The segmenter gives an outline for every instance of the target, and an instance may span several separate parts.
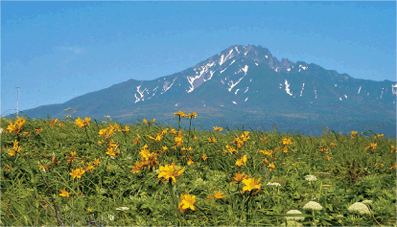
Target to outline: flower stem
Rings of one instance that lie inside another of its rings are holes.
[[[179,219],[180,220],[181,220],[181,216],[179,212],[178,211],[178,207],[176,198],[172,188],[172,179],[169,179],[168,190],[169,190],[169,194],[170,194],[173,205]]]

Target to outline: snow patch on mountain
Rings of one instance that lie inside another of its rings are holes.
[[[286,79],[285,80],[285,85],[286,85],[285,89],[286,93],[290,95],[291,97],[293,95],[290,91],[289,87],[290,85]]]
[[[240,53],[237,47],[235,47],[236,51],[239,53]]]
[[[302,88],[300,92],[300,97],[301,97],[303,92],[305,83],[303,83]]]
[[[315,95],[315,99],[317,99],[317,90],[314,90]]]
[[[248,65],[245,65],[244,68],[242,68],[235,73],[236,74],[242,71],[246,72],[245,73],[244,76],[243,76],[235,83],[233,83],[232,79],[230,83],[229,81],[228,84],[230,87],[228,89],[229,93],[233,88],[233,87],[237,85],[246,75],[248,70]]]
[[[231,102],[236,105],[237,105],[237,102],[233,101]]]
[[[246,87],[246,90],[243,92],[246,93],[249,89],[249,87]]]
[[[292,68],[288,68],[287,71],[289,72],[291,69]]]
[[[342,99],[343,98],[339,97],[339,100],[342,101]]]
[[[205,74],[208,72],[209,68],[216,64],[214,63],[216,62],[210,62],[205,65],[200,67],[201,68],[200,71],[199,75],[195,76],[188,76],[186,77],[190,85],[190,89],[186,92],[188,93],[192,92],[194,89],[195,88],[193,82],[194,84],[194,81],[200,78]],[[210,76],[207,80],[203,78],[204,82],[211,79],[214,72],[212,71],[210,71]]]
[[[299,64],[299,68],[303,68],[301,69],[305,70],[309,67],[307,67],[300,65]],[[300,71],[300,70],[299,69],[299,71]]]
[[[232,54],[233,50],[234,49],[230,50],[228,55],[224,56],[222,53],[221,58],[219,64],[220,65],[221,65],[226,61],[230,59],[230,58],[234,56]]]
[[[247,101],[249,97],[248,97],[243,101],[246,102],[247,102]]]
[[[220,72],[221,75],[227,68],[226,68],[221,71]]]
[[[238,88],[235,92],[235,94],[236,96],[239,90]]]
[[[347,95],[345,93],[344,95],[347,100]]]
[[[360,86],[358,90],[358,93],[356,94],[360,94],[361,88],[363,86]]]
[[[397,95],[397,84],[393,84],[395,85],[392,85],[392,91],[393,95]]]
[[[138,97],[135,93],[135,99],[136,97],[135,103],[136,103],[142,100],[143,101],[144,101],[143,96],[144,96],[143,93],[148,89],[146,88],[142,91],[140,91],[140,89],[141,85],[140,85],[138,86],[137,87],[137,92],[139,93],[140,97]]]
[[[160,94],[163,94],[172,87],[172,86],[177,78],[175,77],[170,85],[170,82],[166,81],[165,82],[163,85],[163,92]]]
[[[258,63],[254,63],[256,64],[257,67],[258,65]]]
[[[267,57],[269,56],[265,55],[266,58],[269,58]]]

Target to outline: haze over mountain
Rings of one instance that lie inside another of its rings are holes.
[[[309,64],[302,61],[292,62],[287,59],[279,60],[272,55],[269,50],[260,46],[249,46],[234,45],[186,70],[150,81],[139,81],[132,79],[95,92],[88,93],[61,104],[48,105],[22,111],[32,118],[45,118],[48,114],[53,118],[63,118],[66,113],[63,110],[69,107],[77,110],[75,117],[89,116],[98,119],[103,119],[104,115],[109,115],[116,121],[123,123],[136,123],[144,118],[149,119],[156,118],[156,123],[176,125],[177,121],[173,114],[179,110],[189,113],[196,112],[199,116],[193,120],[193,127],[210,130],[214,126],[234,128],[234,125],[242,124],[247,128],[271,130],[273,125],[277,125],[280,131],[298,131],[305,134],[321,135],[321,125],[337,132],[363,131],[372,130],[390,136],[396,136],[396,103],[397,87],[396,82],[386,80],[379,82],[353,78],[346,74],[340,74],[332,70],[327,70],[316,64]],[[186,127],[188,121],[183,119]]]

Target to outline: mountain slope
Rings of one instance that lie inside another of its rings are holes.
[[[320,66],[299,61],[294,63],[286,59],[279,60],[270,54],[269,50],[260,46],[248,46],[234,45],[184,71],[149,81],[138,81],[132,79],[99,91],[89,93],[62,104],[43,106],[33,109],[22,111],[32,118],[44,117],[49,114],[54,118],[62,118],[65,113],[61,110],[71,107],[78,110],[78,116],[89,116],[100,119],[105,115],[109,115],[121,122],[132,123],[145,117],[149,118],[154,117],[162,123],[174,121],[172,113],[182,109],[188,112],[198,112],[199,118],[194,120],[198,125],[209,129],[209,122],[215,124],[234,125],[240,123],[257,127],[261,121],[267,130],[272,124],[276,124],[288,130],[319,134],[319,123],[337,131],[349,131],[364,127],[365,123],[370,123],[372,127],[383,124],[390,128],[388,134],[395,135],[396,106],[396,82],[388,81],[377,82],[368,80],[355,79],[345,74],[340,74],[332,70],[326,70]]]

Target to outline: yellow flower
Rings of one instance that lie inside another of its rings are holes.
[[[107,154],[112,157],[114,158],[116,154],[120,153],[119,152],[119,151],[114,152],[114,148],[113,147],[109,147],[111,148],[108,148],[106,154]]]
[[[144,164],[141,164],[138,160],[133,168],[132,172],[133,174],[138,173],[141,169],[142,171],[143,165]]]
[[[9,155],[11,156],[13,156],[17,153],[13,150],[10,150]]]
[[[88,127],[89,125],[89,121],[90,123],[91,118],[85,117],[85,118],[83,121],[79,116],[78,119],[76,119],[75,123],[81,128]]]
[[[100,158],[96,158],[94,162],[94,164],[98,166],[100,162],[99,159]]]
[[[73,170],[71,170],[73,171],[69,174],[73,176],[73,179],[76,177],[80,179],[81,179],[82,176],[85,172],[86,171],[82,168],[78,168]]]
[[[193,141],[194,141],[198,140],[197,136],[194,136]]]
[[[15,125],[11,123],[10,123],[7,128],[7,131],[8,129],[11,134],[13,132],[18,130],[16,128],[15,126],[17,125]]]
[[[64,187],[64,189],[59,191],[62,193],[59,194],[60,196],[69,198],[70,196],[70,195],[65,189]]]
[[[292,144],[292,143],[290,138],[284,138],[282,142],[283,142],[283,146],[284,145]]]
[[[397,162],[394,163],[396,164],[388,169],[391,170],[397,168]]]
[[[265,166],[266,165],[269,163],[269,162],[266,157],[263,161]]]
[[[149,122],[145,119],[143,119],[143,123],[148,124]]]
[[[13,151],[14,149],[16,153],[17,152],[21,151],[22,148],[17,144],[19,143],[16,139],[13,144]]]
[[[205,161],[208,157],[207,157],[205,153],[201,158]]]
[[[61,122],[62,123],[57,124],[62,127],[63,126],[65,126],[65,123]]]
[[[352,140],[357,134],[357,131],[351,131],[351,136]]]
[[[190,158],[188,162],[186,163],[189,165],[195,164],[194,163]]]
[[[88,166],[84,169],[87,169],[85,170],[89,172],[93,169],[95,169],[95,167],[91,165],[91,162],[90,162],[86,165]]]
[[[198,117],[196,116],[198,115],[194,112],[192,113],[187,114],[190,115],[188,117],[189,119],[194,118]]]
[[[87,210],[88,212],[92,212],[92,209],[88,208]]]
[[[179,210],[183,211],[189,208],[194,211],[195,209],[194,204],[196,201],[194,194],[192,197],[190,194],[183,194],[185,195],[181,195],[181,197],[182,201],[179,203],[178,208]]]
[[[333,157],[328,156],[326,156],[326,157],[328,161]]]
[[[148,150],[145,148],[141,150],[140,153],[142,159],[144,160],[148,160],[152,157],[152,153]]]
[[[269,164],[269,172],[273,170],[272,169],[276,168],[275,167],[275,164],[272,162],[273,163]]]
[[[250,176],[245,175],[245,173],[238,173],[240,172],[236,173],[234,178],[233,178],[232,182],[229,183],[229,185],[233,183],[234,181],[239,182],[240,182],[244,179],[248,178]]]
[[[232,155],[234,151],[235,152],[237,153],[237,150],[233,147],[228,146],[230,145],[226,145],[226,148]]]
[[[255,178],[248,178],[250,179],[245,179],[241,181],[247,186],[243,187],[242,195],[245,191],[250,191],[254,189],[258,189],[258,193],[259,192],[261,183],[260,185],[259,183],[261,179],[260,177],[258,180],[255,180]]]
[[[219,189],[218,192],[214,191],[214,198],[219,199],[225,198],[227,195],[225,197],[223,194]]]
[[[236,162],[237,167],[238,166],[242,166],[242,165],[246,164],[246,162],[248,158],[248,156],[247,158],[245,154],[243,157],[242,156],[240,160],[239,158]]]
[[[336,146],[335,143],[331,142],[330,145],[331,146]]]
[[[238,159],[235,164],[238,166],[242,166],[243,164],[242,160]]]
[[[175,161],[172,165],[168,165],[162,166],[159,167],[159,173],[158,178],[160,178],[164,177],[164,179],[168,181],[171,178],[175,184],[176,182],[176,178],[184,172],[184,169],[180,169],[180,167],[179,166],[177,170],[175,170]]]
[[[184,113],[185,112],[179,111],[176,113],[172,113],[175,115],[179,116],[179,118],[184,118],[188,116]]]
[[[384,136],[384,134],[376,134],[378,135],[374,136],[374,139],[379,138]]]
[[[216,138],[214,137],[210,138],[212,137],[209,137],[208,140],[209,143],[213,142],[213,143],[217,142]]]
[[[223,130],[223,128],[221,127],[213,127],[213,129],[215,132],[219,132]]]
[[[59,120],[57,119],[53,120],[51,120],[50,127],[54,126]]]
[[[40,127],[39,125],[37,129],[35,129],[36,133],[36,134],[42,131],[44,129],[40,128]]]
[[[129,127],[127,126],[125,126],[123,132],[126,132],[130,131]]]
[[[259,152],[265,155],[270,156],[272,155],[272,150],[268,150],[262,151],[264,150],[259,150]]]
[[[45,166],[41,164],[39,165],[39,169],[48,169],[48,165],[46,166]]]
[[[71,156],[66,155],[67,159],[68,157],[68,162],[72,162],[76,159],[79,159],[77,157],[73,157],[77,154],[76,153],[75,151],[71,151]]]
[[[282,148],[282,151],[285,153],[289,152],[288,151],[288,149],[289,148],[286,147]]]
[[[111,169],[110,164],[109,166],[108,164],[107,169]]]

